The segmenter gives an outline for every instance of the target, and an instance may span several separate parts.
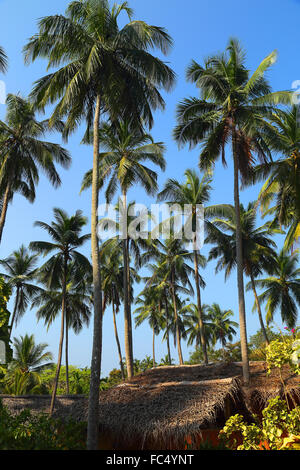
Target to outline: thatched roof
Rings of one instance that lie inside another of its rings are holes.
[[[124,442],[127,437],[147,441],[166,442],[171,439],[180,442],[186,436],[198,433],[207,428],[211,428],[225,420],[224,410],[226,406],[226,402],[231,401],[231,411],[235,413],[240,412],[249,418],[249,411],[256,411],[248,400],[254,398],[256,404],[260,403],[263,407],[268,399],[282,394],[280,378],[278,374],[273,372],[271,376],[267,376],[265,362],[250,362],[251,386],[243,387],[241,363],[223,364],[217,364],[205,366],[179,366],[159,367],[145,372],[136,376],[130,380],[100,394],[99,413],[99,425],[101,430],[110,434]],[[87,404],[81,402],[74,405],[70,411],[72,417],[78,420],[87,420]],[[283,375],[286,381],[289,392],[299,390],[299,377],[293,375],[286,369]]]
[[[241,363],[183,366],[158,367],[147,371],[119,385],[100,393],[99,410],[99,427],[104,434],[112,436],[115,442],[139,442],[139,449],[146,442],[160,442],[163,448],[171,440],[175,445],[188,435],[193,436],[207,428],[222,427],[228,415],[228,405],[230,414],[240,413],[249,418],[249,412],[258,412],[265,406],[268,399],[278,395],[283,396],[282,384],[278,372],[273,372],[268,376],[265,362],[250,362],[251,383],[246,388],[243,384]],[[56,416],[69,417],[78,421],[87,421],[88,409],[88,402],[85,397],[57,397]],[[28,407],[37,411],[49,411],[50,397],[37,397],[6,397],[2,402],[12,410]],[[300,403],[300,377],[292,374],[287,367],[282,373],[290,400]]]
[[[6,395],[0,394],[0,399],[4,405],[8,408],[11,414],[16,415],[21,411],[25,409],[29,409],[33,414],[48,413],[50,409],[51,397],[50,395],[32,395],[16,396]],[[76,403],[82,402],[82,405],[85,405],[86,401],[86,396],[82,395],[67,395],[63,396],[61,395],[56,398],[55,406],[55,410],[54,417],[61,417],[68,416],[71,408]]]

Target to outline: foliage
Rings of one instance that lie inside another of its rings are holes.
[[[9,362],[12,357],[12,350],[9,344],[9,321],[10,313],[7,308],[7,304],[9,300],[11,294],[11,290],[10,286],[6,283],[2,277],[0,277],[0,341],[3,341],[5,343],[6,353],[6,361]]]
[[[254,423],[248,424],[245,423],[242,416],[238,414],[230,417],[218,436],[232,449],[243,450],[278,450],[299,449],[300,433],[300,407],[298,406],[289,412],[286,402],[278,397],[270,400],[268,405],[262,412],[263,417],[261,423],[258,420],[257,416],[254,416]],[[238,433],[242,438],[243,443],[237,446],[237,439],[232,437],[233,433]]]
[[[266,346],[266,358],[268,370],[268,374],[270,374],[272,368],[276,368],[281,369],[284,365],[288,364],[296,374],[300,375],[300,366],[298,361],[294,361],[295,356],[299,358],[300,354],[299,342],[290,337],[284,337],[281,339],[276,339]]]
[[[207,351],[208,357],[209,362],[237,362],[241,361],[241,356],[240,341],[235,343],[228,343],[224,348],[220,349],[216,349],[210,346]],[[188,361],[186,361],[186,364],[198,364],[203,362],[203,352],[197,349],[191,353]]]
[[[21,411],[18,415],[14,416],[0,403],[0,450],[83,450],[85,446],[84,438],[85,434],[85,425],[82,423],[76,423],[71,421],[65,422],[50,417],[44,414],[34,415],[28,410]]]

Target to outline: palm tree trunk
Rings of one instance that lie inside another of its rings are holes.
[[[65,329],[66,333],[65,340],[65,357],[66,375],[66,392],[68,396],[70,392],[69,387],[69,370],[68,351],[68,329],[68,319],[66,314]]]
[[[127,224],[127,196],[125,190],[123,193],[123,218],[124,216],[123,225],[123,255],[124,269],[123,273],[124,285],[124,328],[125,348],[125,352],[127,373],[127,377],[130,379],[134,375],[133,362],[132,335],[132,331],[131,314],[129,306],[130,301],[129,282],[128,271],[129,273],[129,266],[127,230],[127,225],[125,229],[125,223]]]
[[[254,279],[252,274],[251,272],[250,276],[252,288],[254,295],[258,313],[259,320],[262,332],[264,337],[267,344],[269,344],[269,340],[267,334],[264,324],[261,309],[259,299],[256,291]]]
[[[114,330],[117,347],[118,350],[119,360],[121,371],[122,379],[124,382],[125,378],[125,374],[123,362],[122,357],[121,348],[119,339],[118,334],[116,319],[115,306],[113,301],[112,300],[113,319]]]
[[[154,325],[152,329],[153,335],[152,345],[153,357],[153,368],[157,367],[156,366],[155,357],[155,330]]]
[[[63,283],[62,288],[62,303],[61,322],[61,326],[59,346],[58,357],[55,378],[54,383],[51,400],[50,411],[50,416],[53,414],[55,403],[58,384],[61,366],[63,347],[64,334],[65,324],[65,320],[66,298],[66,293],[67,271],[67,261],[65,258],[64,265]]]
[[[176,340],[178,352],[179,360],[180,365],[183,365],[183,359],[181,346],[180,335],[178,319],[177,307],[176,302],[175,290],[174,283],[175,285],[174,278],[174,273],[172,272],[171,286],[173,303],[174,313],[175,324],[176,332]]]
[[[6,219],[7,212],[9,200],[9,198],[11,190],[11,184],[9,181],[8,183],[4,194],[3,201],[2,209],[0,219],[0,243],[1,243],[3,232],[4,227]]]
[[[170,366],[171,364],[171,354],[170,349],[169,330],[169,315],[168,304],[168,300],[167,293],[165,293],[165,299],[166,317],[166,336],[167,346],[168,360]]]
[[[243,379],[245,384],[248,384],[250,380],[249,361],[248,356],[246,320],[244,291],[243,268],[242,239],[240,216],[239,184],[239,176],[238,157],[235,142],[235,133],[233,130],[233,148],[234,170],[234,198],[236,221],[236,247],[237,269],[238,303],[239,301],[239,321],[240,333],[241,349],[243,373]]]
[[[15,302],[14,307],[14,309],[11,322],[9,333],[9,340],[11,337],[12,331],[14,324],[17,312],[19,297],[19,287],[17,287],[16,294]]]
[[[203,312],[202,313],[201,298],[199,281],[198,264],[198,255],[197,250],[194,250],[194,262],[195,276],[195,280],[197,296],[197,302],[199,321],[199,327],[200,337],[202,350],[203,352],[204,362],[207,366],[208,362],[208,358],[207,354],[206,341],[204,333]]]
[[[96,104],[94,122],[94,130],[92,188],[91,228],[91,243],[92,259],[93,281],[94,324],[93,335],[93,342],[91,366],[91,374],[88,413],[87,446],[87,450],[96,450],[98,446],[99,405],[99,393],[101,369],[102,339],[102,320],[103,322],[102,307],[101,274],[100,267],[100,258],[97,232],[98,218],[97,214],[98,210],[99,188],[99,151],[100,147],[99,140],[99,131],[101,102],[99,94],[96,100]]]

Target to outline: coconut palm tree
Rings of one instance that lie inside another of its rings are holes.
[[[225,350],[226,343],[229,339],[230,343],[236,333],[235,329],[239,324],[229,318],[234,315],[232,310],[222,310],[218,303],[213,303],[211,306],[207,305],[203,306],[204,310],[211,326],[212,342],[214,346],[220,340],[223,350]]]
[[[259,295],[260,302],[266,302],[267,313],[266,311],[267,324],[272,321],[277,310],[280,312],[282,320],[290,329],[295,327],[298,315],[298,309],[300,305],[300,270],[298,266],[299,257],[297,253],[290,255],[286,250],[282,249],[274,260],[273,269],[269,271],[270,276],[264,279],[255,280],[255,285],[265,291]]]
[[[30,248],[40,254],[44,256],[54,253],[44,264],[39,271],[39,279],[49,290],[61,288],[61,325],[58,356],[54,385],[52,395],[50,410],[51,415],[54,408],[62,357],[62,351],[64,335],[67,303],[67,296],[68,276],[71,262],[74,263],[74,268],[79,274],[83,272],[89,272],[91,267],[87,258],[77,250],[90,238],[90,234],[81,235],[82,228],[86,225],[87,220],[79,210],[72,216],[69,217],[65,211],[58,208],[53,208],[54,220],[50,224],[40,221],[35,221],[35,226],[39,227],[45,230],[51,238],[53,242],[41,241],[34,241],[30,243]]]
[[[11,288],[11,289],[15,290],[15,295],[13,312],[11,317],[9,329],[10,329],[9,336],[11,338],[12,329],[18,322],[25,313],[31,299],[40,289],[33,282],[35,281],[36,273],[36,265],[39,257],[35,254],[32,254],[23,244],[19,249],[15,251],[7,258],[0,261],[0,265],[5,268],[5,273],[0,274],[6,281]]]
[[[186,181],[182,184],[173,179],[168,179],[163,189],[158,195],[158,200],[161,201],[165,200],[169,204],[171,205],[175,203],[180,205],[183,209],[185,205],[190,206],[193,214],[192,226],[195,232],[196,226],[196,219],[198,212],[198,207],[203,205],[208,202],[210,196],[212,176],[206,172],[201,179],[194,170],[186,170],[185,175]],[[195,279],[197,298],[197,302],[199,313],[199,329],[203,354],[205,363],[208,363],[204,330],[201,302],[200,284],[199,279],[199,266],[205,267],[206,263],[205,257],[199,253],[199,251],[195,245],[193,252],[194,256],[194,265]],[[202,284],[204,285],[204,280]]]
[[[271,160],[271,154],[268,142],[272,130],[268,120],[273,110],[279,104],[291,104],[292,94],[286,91],[272,92],[271,88],[264,75],[276,59],[276,51],[268,55],[251,76],[245,64],[245,54],[237,40],[230,39],[225,53],[208,57],[202,66],[193,60],[187,71],[187,79],[196,84],[200,92],[200,98],[189,98],[182,101],[177,108],[178,123],[174,131],[174,137],[179,144],[201,145],[200,164],[201,169],[211,168],[221,154],[223,164],[227,164],[225,151],[227,144],[231,144],[234,170],[234,202],[236,213],[236,227],[237,277],[239,308],[239,318],[244,382],[248,383],[250,378],[249,369],[243,275],[242,252],[242,244],[240,220],[239,183],[240,177],[244,180],[248,179],[249,171],[256,158],[263,162]],[[268,133],[268,141],[264,137]]]
[[[183,319],[185,328],[185,332],[188,338],[187,346],[191,346],[195,341],[196,349],[199,349],[201,346],[201,338],[199,322],[199,314],[198,305],[194,303],[188,303],[182,308],[181,312]],[[208,347],[211,341],[211,336],[212,324],[208,320],[207,316],[203,314],[203,325],[207,345]],[[203,348],[202,350],[203,358],[206,364],[206,360],[203,353]]]
[[[263,212],[263,216],[270,215],[275,218],[273,222],[274,226],[282,226],[289,229],[288,230],[285,242],[285,249],[291,248],[298,238],[300,233],[300,184],[299,186],[300,174],[299,166],[300,158],[300,135],[298,110],[298,106],[295,105],[287,109],[279,109],[273,112],[270,119],[273,126],[278,131],[277,140],[273,139],[272,143],[276,152],[280,154],[280,159],[260,165],[253,169],[251,183],[264,182],[258,198]]]
[[[103,296],[103,313],[105,312],[107,305],[111,304],[112,306],[114,331],[117,346],[122,377],[123,381],[125,378],[125,373],[120,343],[117,326],[116,315],[119,311],[121,303],[124,298],[124,267],[122,263],[123,258],[121,245],[114,243],[114,240],[108,240],[107,242],[102,244],[100,253],[101,259],[102,284]],[[129,297],[131,304],[133,300],[133,289],[132,287],[134,282],[139,282],[140,278],[136,270],[132,267],[130,267],[130,288]]]
[[[119,185],[123,199],[123,213],[127,219],[127,195],[130,188],[141,185],[147,194],[155,194],[158,188],[157,181],[157,173],[145,165],[145,161],[157,165],[161,170],[165,170],[165,161],[163,155],[165,150],[164,145],[160,142],[154,142],[150,134],[143,133],[136,127],[132,127],[129,121],[122,121],[113,126],[106,124],[102,125],[100,131],[100,145],[104,148],[105,152],[100,154],[99,179],[102,186],[105,179],[109,179],[105,193],[106,201],[110,203],[117,190]],[[133,373],[133,358],[131,324],[131,303],[129,299],[129,293],[130,289],[129,280],[129,243],[127,229],[123,238],[124,278],[124,299],[125,333],[126,351],[131,350],[130,355],[126,354],[128,377],[132,377]],[[92,169],[85,176],[83,181],[82,190],[92,185]]]
[[[274,262],[276,244],[272,238],[276,230],[268,223],[256,228],[257,207],[255,202],[250,202],[246,208],[240,203],[240,215],[242,238],[243,267],[245,275],[250,278],[249,289],[252,289],[254,296],[260,324],[266,342],[269,342],[257,293],[255,283],[255,279],[271,269]],[[211,222],[207,221],[207,230],[208,234],[206,242],[214,245],[209,253],[208,260],[217,259],[216,272],[225,269],[225,281],[235,268],[237,264],[235,247],[236,243],[236,215],[235,208],[231,205],[216,205],[207,209],[207,217],[215,216]]]
[[[36,344],[35,342],[34,335],[30,335],[26,334],[26,335],[19,338],[14,338],[13,344],[14,352],[14,357],[12,362],[15,368],[17,368],[23,373],[32,372],[30,371],[38,372],[50,365],[49,361],[52,361],[52,353],[46,350],[49,344],[43,343]]]
[[[7,372],[4,379],[4,393],[8,393],[18,395],[40,392],[41,386],[40,373],[42,370],[51,366],[52,356],[51,352],[47,351],[48,344],[44,343],[38,344],[35,343],[34,335],[30,335],[26,334],[24,337],[14,338],[13,346],[14,350],[14,358],[9,364]]]
[[[39,180],[39,168],[43,171],[53,186],[57,187],[62,183],[56,169],[55,163],[60,164],[64,168],[68,168],[71,161],[68,151],[57,144],[45,141],[44,139],[46,132],[50,130],[48,120],[40,121],[36,120],[36,114],[34,106],[31,102],[16,95],[8,94],[6,102],[7,109],[5,122],[0,120],[0,195],[2,199],[2,204],[0,220],[0,242],[2,237],[4,227],[9,203],[12,202],[14,194],[19,193],[32,203],[35,199],[35,187]],[[62,131],[63,127],[62,123],[58,121],[52,130]]]
[[[63,66],[56,71],[41,79],[36,83],[32,95],[42,108],[49,102],[58,102],[53,114],[52,122],[62,115],[67,115],[66,135],[76,128],[81,121],[85,120],[87,124],[87,135],[93,127],[93,160],[91,230],[94,297],[94,329],[91,371],[91,389],[89,397],[88,449],[97,449],[98,407],[102,341],[102,313],[101,280],[97,234],[99,146],[99,126],[102,115],[106,115],[114,121],[121,117],[133,119],[138,124],[153,125],[152,110],[164,107],[164,101],[158,88],[170,89],[174,81],[174,73],[163,61],[151,54],[152,48],[157,48],[166,55],[172,43],[171,38],[163,28],[150,25],[143,21],[131,21],[133,13],[126,2],[110,7],[108,0],[74,0],[68,5],[65,16],[57,15],[44,18],[39,22],[39,34],[34,35],[24,49],[26,62],[33,61],[38,57],[48,58],[48,66]],[[121,28],[118,23],[121,13],[126,13],[130,21]]]
[[[80,280],[76,279],[79,273],[74,274],[74,269],[76,272],[76,265],[71,262],[68,268],[65,298],[65,355],[66,377],[66,386],[67,394],[69,394],[69,340],[69,330],[72,329],[76,335],[82,331],[83,327],[89,325],[92,306],[91,289],[85,278],[87,273],[80,273]],[[36,314],[38,321],[42,319],[47,327],[47,330],[59,315],[63,301],[63,295],[61,287],[60,289],[42,289],[32,300],[31,309],[38,307]]]
[[[116,231],[117,235],[105,241],[105,245],[109,250],[111,256],[119,256],[120,250],[123,254],[123,261],[126,257],[126,262],[122,272],[124,277],[123,282],[129,289],[128,303],[129,307],[128,309],[129,315],[126,315],[125,310],[127,303],[124,299],[127,291],[125,287],[123,300],[124,306],[124,326],[126,366],[129,372],[127,372],[131,377],[134,372],[133,365],[133,349],[131,311],[131,305],[133,301],[133,297],[130,293],[132,289],[132,280],[130,275],[131,269],[131,261],[133,259],[136,271],[140,268],[142,260],[141,252],[148,249],[152,244],[148,234],[144,234],[142,224],[138,221],[138,217],[135,215],[137,207],[135,201],[129,202],[126,213],[125,214],[123,201],[119,199],[118,203],[115,207],[114,219],[104,217],[101,221],[101,229],[103,229],[103,235],[100,236],[105,238],[105,228],[112,223]],[[143,207],[143,211],[139,215],[145,220],[150,219],[149,211]],[[124,259],[124,239],[126,242],[126,254]],[[125,272],[128,273],[125,280]],[[128,265],[127,262],[127,253],[128,255]]]
[[[147,283],[150,285],[158,279],[162,279],[163,285],[168,285],[173,304],[174,316],[174,321],[176,332],[176,340],[180,365],[183,365],[180,330],[179,326],[180,320],[178,315],[177,300],[177,286],[180,285],[187,288],[189,293],[193,295],[193,289],[189,277],[194,271],[188,263],[193,261],[193,256],[191,252],[185,249],[185,243],[183,240],[170,238],[164,241],[156,240],[149,249],[148,253],[144,254],[144,263],[149,259],[154,259],[157,264],[157,268]],[[200,283],[202,280],[200,277]]]
[[[155,337],[160,333],[162,325],[161,305],[156,291],[153,287],[149,287],[142,292],[135,302],[139,306],[135,309],[134,314],[136,314],[135,321],[136,327],[140,326],[143,322],[147,320],[152,330],[152,341],[153,367],[156,367],[155,342]]]

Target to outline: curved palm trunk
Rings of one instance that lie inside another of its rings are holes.
[[[165,292],[165,300],[166,318],[166,336],[167,346],[168,360],[170,366],[171,364],[171,354],[170,349],[169,330],[169,316],[168,301],[167,292]]]
[[[175,286],[174,278],[174,274],[172,271],[171,286],[173,303],[174,313],[175,324],[176,332],[176,342],[178,351],[179,361],[180,365],[183,365],[183,360],[181,344],[180,337],[177,308],[176,302],[175,289],[174,284]]]
[[[113,301],[112,303],[113,317],[113,321],[115,337],[118,351],[120,367],[121,371],[122,379],[124,382],[125,378],[125,374],[123,362],[122,357],[120,342],[119,340],[117,326],[115,309],[115,305]]]
[[[204,333],[203,315],[201,303],[201,298],[199,281],[198,264],[198,255],[197,250],[194,250],[194,262],[195,276],[195,280],[197,296],[197,306],[198,310],[199,320],[198,325],[199,323],[200,340],[205,364],[208,364],[208,358],[207,354],[206,341]]]
[[[64,265],[63,283],[62,288],[62,303],[61,322],[61,326],[59,346],[58,357],[55,377],[50,406],[50,415],[52,415],[54,410],[57,390],[60,372],[62,358],[63,348],[64,333],[65,325],[66,298],[67,262],[65,258]]]
[[[124,329],[125,347],[125,351],[127,374],[128,378],[132,378],[134,374],[133,361],[132,330],[131,314],[130,303],[129,280],[129,264],[128,245],[127,230],[127,226],[125,228],[125,221],[127,225],[127,197],[125,190],[123,193],[123,217],[124,217],[122,230],[123,232],[123,255],[124,269],[123,273],[124,285]]]
[[[9,332],[9,339],[11,338],[12,330],[14,325],[17,312],[19,297],[19,287],[17,287],[16,296],[14,307],[14,309],[13,313],[10,327]]]
[[[96,450],[98,446],[99,393],[101,369],[102,339],[102,320],[103,322],[102,305],[101,276],[100,267],[100,258],[97,231],[98,218],[97,213],[98,209],[99,187],[99,136],[100,114],[101,103],[100,96],[97,96],[94,121],[94,141],[92,183],[91,231],[92,268],[93,272],[93,292],[94,314],[93,342],[91,367],[90,391],[89,396],[88,415],[87,446],[88,450]]]
[[[254,294],[256,304],[258,313],[259,320],[262,332],[264,337],[267,344],[269,344],[269,340],[267,334],[264,324],[261,309],[259,299],[256,291],[254,279],[252,273],[250,275],[252,289]]]
[[[0,219],[0,243],[1,243],[3,232],[4,227],[6,219],[8,206],[9,202],[9,197],[11,189],[11,183],[9,182],[6,187],[5,193],[4,193],[2,209]]]
[[[234,170],[234,198],[236,221],[236,247],[237,269],[238,300],[239,304],[239,323],[240,331],[241,351],[244,383],[248,384],[250,380],[250,376],[247,341],[246,319],[244,291],[243,268],[242,243],[242,235],[240,217],[239,183],[239,178],[238,157],[235,145],[235,133],[233,133],[233,148]]]

